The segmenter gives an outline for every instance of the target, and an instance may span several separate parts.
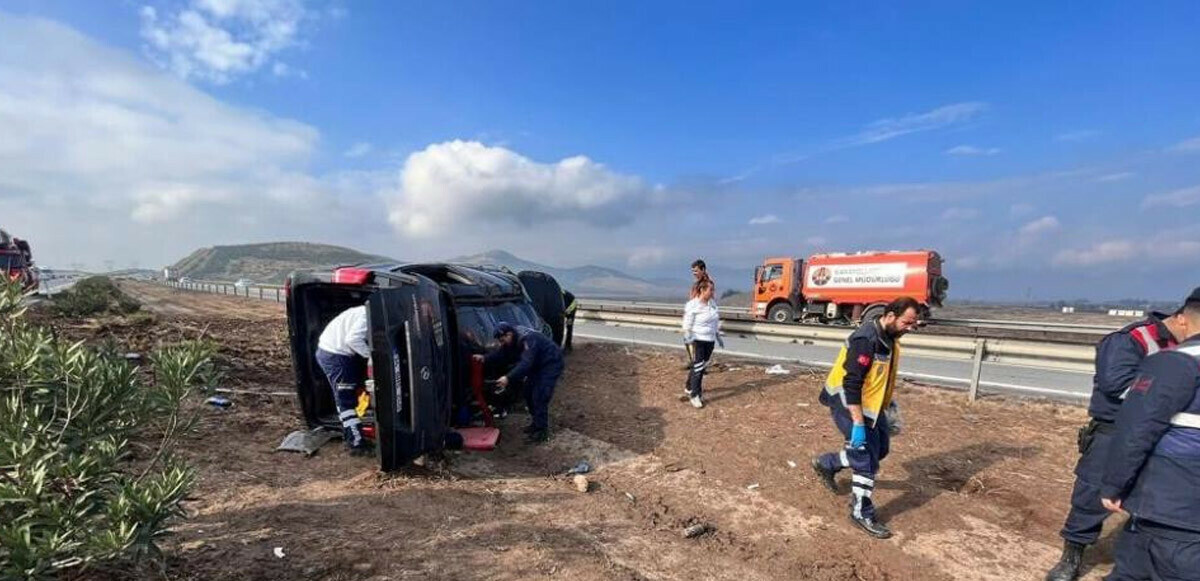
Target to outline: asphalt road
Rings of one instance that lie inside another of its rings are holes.
[[[1085,401],[1091,391],[1091,374],[1040,369],[993,363],[986,363],[982,366],[980,392],[1042,397],[1077,402]],[[782,363],[788,362],[810,366],[828,368],[837,355],[836,348],[725,336],[725,350],[717,348],[716,358],[724,354]],[[669,330],[607,325],[602,323],[581,321],[576,323],[575,336],[591,340],[602,340],[680,349],[682,354],[682,339],[680,333]],[[966,390],[971,372],[971,362],[927,357],[907,356],[902,359],[900,375],[919,382]]]

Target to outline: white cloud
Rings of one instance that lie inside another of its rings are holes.
[[[840,214],[838,215],[833,215],[826,218],[824,222],[827,224],[836,224],[849,222],[849,217]]]
[[[965,157],[992,156],[1001,153],[1000,148],[984,148],[968,145],[958,145],[947,150],[943,153],[950,156]]]
[[[1054,216],[1043,216],[1024,225],[1020,229],[1020,235],[1028,237],[1032,237],[1059,229],[1061,225],[1058,219]]]
[[[583,156],[570,157],[555,163],[539,163],[503,147],[490,147],[478,142],[457,140],[432,145],[409,156],[401,172],[400,189],[390,198],[389,219],[400,233],[414,237],[429,237],[438,235],[462,222],[480,220],[524,226],[547,221],[572,221],[601,226],[613,226],[630,222],[649,191],[640,178],[619,174]]]
[[[385,219],[370,210],[381,203],[374,193],[385,188],[385,175],[340,173],[316,178],[304,172],[318,143],[319,131],[299,122],[227,105],[129,53],[107,47],[55,22],[0,14],[0,37],[23,51],[0,51],[0,166],[0,211],[9,229],[16,222],[37,245],[45,263],[136,256],[145,264],[176,259],[200,245],[264,239],[329,239],[366,231],[389,232]]]
[[[765,225],[782,223],[782,220],[777,215],[771,214],[755,217],[749,220],[749,225]]]
[[[910,113],[897,118],[889,118],[881,119],[870,124],[861,132],[838,142],[840,147],[847,147],[878,143],[909,134],[939,129],[971,121],[988,108],[987,103],[977,102],[965,102],[947,105],[922,113]]]
[[[1036,209],[1033,205],[1026,203],[1017,203],[1010,206],[1010,215],[1013,217],[1022,217],[1033,213]]]
[[[365,142],[357,142],[343,153],[344,156],[350,158],[356,158],[364,156],[372,152],[373,148],[372,144]]]
[[[1106,174],[1098,177],[1093,181],[1100,183],[1108,183],[1128,180],[1129,179],[1135,177],[1137,174],[1133,172],[1119,172],[1117,173]]]
[[[1055,141],[1068,142],[1077,142],[1089,140],[1099,136],[1101,131],[1088,129],[1061,133],[1055,136]]]
[[[1200,186],[1195,186],[1184,188],[1161,194],[1155,194],[1145,197],[1142,203],[1143,208],[1169,207],[1180,208],[1188,207],[1200,204]]]
[[[951,264],[956,268],[964,270],[973,270],[979,268],[983,262],[979,256],[964,256],[962,257],[958,257],[952,260]]]
[[[815,247],[822,247],[828,244],[828,240],[824,237],[820,236],[813,236],[805,239],[805,243],[810,246]]]
[[[1057,265],[1070,266],[1093,266],[1106,263],[1125,262],[1137,256],[1137,247],[1133,242],[1126,240],[1111,240],[1098,243],[1088,248],[1082,249],[1065,249],[1060,251],[1054,256],[1053,263]]]
[[[972,208],[951,207],[942,212],[941,217],[943,220],[952,221],[965,221],[974,219],[980,216],[980,212],[978,209]]]
[[[1195,153],[1200,152],[1200,136],[1191,138],[1178,143],[1169,148],[1169,151],[1180,153]]]
[[[302,43],[301,30],[306,21],[314,17],[301,0],[190,0],[163,14],[150,5],[141,9],[141,35],[146,44],[146,51],[156,63],[185,79],[200,79],[219,84],[227,83],[239,76],[257,71],[268,64],[272,64],[271,71],[277,76],[307,76],[276,59],[278,54]]]
[[[629,267],[634,268],[648,268],[662,265],[667,262],[671,255],[671,251],[665,247],[657,246],[644,246],[634,248],[631,252],[626,262]]]

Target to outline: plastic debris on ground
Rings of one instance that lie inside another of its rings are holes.
[[[793,461],[789,460],[787,462],[788,467],[793,468],[793,469],[797,467],[797,463]]]
[[[285,557],[285,555],[284,551],[282,547],[275,547],[273,551],[274,556],[281,559]]]
[[[748,490],[756,490],[760,488],[760,484],[756,483],[755,483],[748,486],[747,487]]]
[[[585,461],[581,461],[567,472],[569,475],[578,474],[584,474],[589,473],[592,469],[591,465]]]
[[[766,373],[772,375],[784,375],[792,373],[781,365],[782,364],[777,364],[770,367],[766,368]]]
[[[684,529],[682,534],[684,538],[695,538],[711,530],[710,525],[703,523],[692,525]]]
[[[232,401],[227,398],[220,396],[213,396],[206,399],[205,403],[218,408],[227,408],[232,405]]]
[[[590,483],[588,479],[581,474],[576,474],[573,479],[573,483],[578,491],[584,493],[588,492],[590,487]]]
[[[305,456],[311,456],[332,439],[341,435],[338,431],[321,427],[310,430],[300,430],[291,432],[275,450],[280,451],[302,452]]]

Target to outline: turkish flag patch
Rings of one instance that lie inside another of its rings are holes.
[[[861,366],[865,367],[869,365],[871,361],[871,357],[866,354],[860,354],[857,359],[857,363]]]
[[[1153,382],[1153,377],[1140,376],[1130,385],[1129,389],[1143,394],[1148,392]]]

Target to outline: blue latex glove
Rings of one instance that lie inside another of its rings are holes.
[[[850,436],[849,446],[855,448],[864,446],[866,442],[866,432],[865,425],[861,424],[855,424],[852,428]]]
[[[693,335],[690,333],[686,333],[685,331],[683,338],[683,339],[685,343],[689,343],[693,342]]]
[[[720,348],[724,349],[725,347],[724,341],[722,339],[719,333],[716,337],[716,341]]]

